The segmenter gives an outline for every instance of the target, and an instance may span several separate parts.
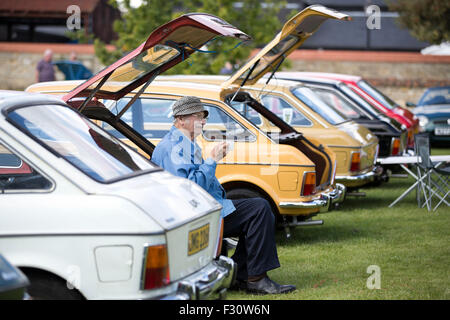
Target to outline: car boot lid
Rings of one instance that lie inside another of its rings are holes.
[[[269,70],[275,72],[286,57],[297,48],[318,29],[323,22],[328,19],[347,20],[351,20],[350,16],[325,7],[320,5],[312,5],[299,12],[287,22],[273,40],[262,49],[241,68],[222,84],[222,88],[226,88],[233,84],[239,84],[242,86],[246,83],[253,84],[265,74]]]
[[[77,107],[81,112],[93,97],[100,98],[118,100],[141,85],[142,87],[136,95],[139,96],[156,76],[186,59],[193,53],[215,37],[220,36],[233,37],[246,41],[251,39],[248,35],[218,17],[209,14],[199,13],[192,13],[184,15],[165,24],[153,31],[147,39],[137,48],[81,84],[63,97],[64,101],[70,103],[73,98],[87,97],[84,103]],[[108,89],[108,84],[116,84]]]

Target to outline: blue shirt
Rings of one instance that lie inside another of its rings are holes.
[[[152,155],[152,161],[169,172],[177,176],[183,177],[195,182],[199,185],[218,201],[222,205],[221,216],[223,218],[234,211],[235,208],[231,200],[226,199],[225,191],[219,182],[215,175],[217,163],[211,158],[207,158],[205,162],[202,157],[202,151],[200,147],[188,138],[179,130],[174,125],[170,130],[156,147]]]

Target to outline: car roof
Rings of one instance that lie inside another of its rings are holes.
[[[324,84],[336,85],[340,83],[341,83],[341,81],[336,79],[326,78],[319,77],[312,74],[313,73],[297,72],[279,72],[275,73],[274,78],[283,78],[285,77],[291,79],[297,79],[301,81],[309,81]]]
[[[308,76],[317,77],[330,79],[348,81],[352,81],[356,82],[362,79],[360,76],[351,75],[345,74],[332,73],[318,72],[300,72],[301,75]]]
[[[274,77],[275,78],[272,78],[268,85],[278,86],[282,86],[289,87],[302,85],[302,83],[298,81],[278,79]],[[257,84],[261,85],[265,85],[267,81],[267,78],[263,78],[259,80],[258,80]]]
[[[43,94],[20,91],[4,90],[0,90],[0,111],[5,110],[8,108],[15,106],[28,105],[55,104],[66,105],[62,100],[54,96]]]

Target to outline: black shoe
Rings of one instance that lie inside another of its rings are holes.
[[[251,293],[258,294],[283,294],[291,292],[297,289],[294,285],[281,285],[273,281],[268,277],[266,276],[260,280],[256,281],[247,281],[247,291]]]
[[[247,281],[236,279],[234,283],[230,286],[229,290],[233,291],[246,290],[247,288]]]

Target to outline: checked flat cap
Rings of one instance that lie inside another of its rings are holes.
[[[184,96],[175,102],[172,107],[172,111],[173,117],[179,116],[182,115],[188,115],[200,112],[204,112],[205,116],[206,117],[207,117],[209,113],[204,107],[201,101],[198,97],[192,96]]]

